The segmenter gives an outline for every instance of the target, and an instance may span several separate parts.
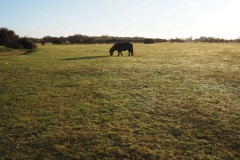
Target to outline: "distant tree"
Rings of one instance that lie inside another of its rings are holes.
[[[94,38],[89,37],[89,38],[84,41],[85,44],[94,44],[95,42]]]
[[[234,41],[236,42],[240,42],[240,36],[239,38]]]
[[[156,42],[167,42],[167,40],[165,39],[160,39],[158,38],[153,40]]]
[[[71,43],[75,43],[79,44],[86,43],[84,42],[88,41],[89,37],[84,35],[78,34],[76,34],[72,36],[69,36],[65,39],[67,40]]]
[[[148,39],[144,39],[144,44],[154,44],[155,43],[154,39],[146,38]]]
[[[6,28],[0,28],[0,45],[7,45],[8,43],[12,43],[18,40],[19,37],[16,35],[14,31],[10,30],[9,30]]]
[[[202,36],[196,41],[204,42],[208,42],[208,38],[203,36]]]
[[[192,42],[193,40],[193,38],[192,37],[188,37],[187,39],[186,37],[184,41],[188,42]]]
[[[170,42],[185,42],[185,40],[180,38],[175,38],[177,39],[170,39]]]
[[[52,43],[54,39],[55,38],[50,36],[46,36],[42,38],[43,41],[47,43]]]
[[[60,44],[65,44],[63,43],[65,42],[60,39],[57,38],[53,40],[52,43],[55,44],[59,45]]]
[[[233,40],[227,40],[222,38],[208,37],[206,37],[202,36],[198,39],[193,40],[196,42],[201,42],[216,43],[224,43],[233,42]]]

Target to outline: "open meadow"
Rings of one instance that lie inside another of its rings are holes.
[[[112,44],[72,45],[52,45],[40,46],[35,50],[22,55],[0,55],[0,159],[128,159],[240,159],[240,44],[234,43],[161,43],[147,45],[135,43],[134,48],[134,57],[128,57],[127,52],[123,52],[123,57],[118,57],[116,51],[111,58],[108,52]]]

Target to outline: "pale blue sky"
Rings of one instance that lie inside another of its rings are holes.
[[[113,36],[127,36],[131,37],[138,36],[157,38],[173,38],[177,37],[182,38],[193,36],[195,38],[202,36],[210,36],[229,39],[240,38],[240,0],[0,0],[0,27],[6,27],[13,30],[20,36],[28,36],[40,38],[48,35],[53,36],[66,36],[76,34],[82,34],[92,36],[110,35]]]

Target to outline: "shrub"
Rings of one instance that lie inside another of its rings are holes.
[[[16,40],[15,42],[11,42],[6,45],[6,47],[14,49],[23,49],[23,46],[18,43],[17,42]]]
[[[152,39],[144,39],[144,44],[152,44],[156,42]]]
[[[52,43],[55,44],[59,45],[65,43],[63,41],[59,39],[55,39],[55,41],[54,39]]]
[[[170,39],[170,42],[185,42],[185,40],[180,38],[175,38],[177,39]]]
[[[8,48],[19,49],[35,49],[37,47],[35,43],[33,43],[30,39],[26,38],[21,38],[16,41],[11,42],[6,45]]]
[[[9,30],[6,28],[0,28],[0,45],[3,45],[9,48],[18,49],[35,49],[37,47],[35,43],[33,43],[33,41],[31,39],[27,38],[19,38],[18,35],[16,35],[14,31],[10,30]]]
[[[27,49],[35,49],[37,47],[35,43],[33,43],[30,39],[26,38],[21,38],[16,42],[22,46],[22,48]]]

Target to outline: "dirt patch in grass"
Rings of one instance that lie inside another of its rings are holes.
[[[12,51],[2,52],[0,54],[0,59],[4,58],[8,56],[21,55],[25,53],[26,53],[26,51],[16,50],[10,50]]]

